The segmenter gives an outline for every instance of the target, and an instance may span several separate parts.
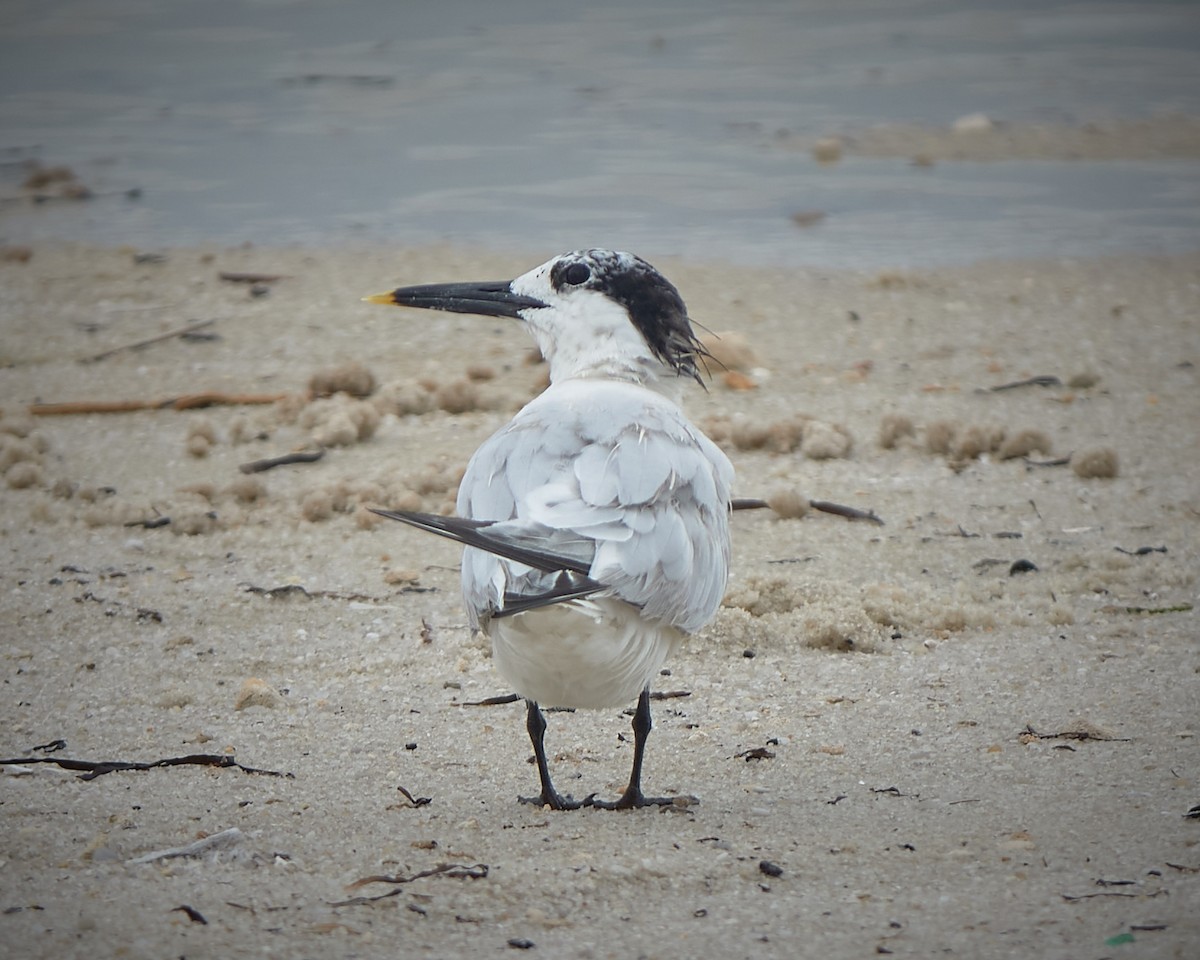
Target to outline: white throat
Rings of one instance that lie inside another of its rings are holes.
[[[631,322],[623,307],[601,294],[588,291],[579,291],[569,298],[559,298],[554,310],[531,310],[526,312],[526,324],[550,366],[550,382],[558,383],[570,379],[610,379],[637,383],[677,399],[682,391],[681,378],[653,355],[641,334]]]

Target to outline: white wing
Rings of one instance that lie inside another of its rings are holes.
[[[601,595],[615,596],[642,607],[644,614],[690,632],[699,629],[715,614],[726,585],[729,560],[729,506],[733,469],[725,455],[689,422],[675,404],[658,393],[636,385],[611,381],[570,380],[550,387],[476,451],[459,486],[458,515],[478,520],[510,521],[502,526],[525,543],[543,543],[547,551],[559,550],[574,561],[590,559],[589,578],[608,588]],[[555,576],[474,548],[465,549],[463,561],[463,594],[474,625],[503,607],[505,594],[538,594],[554,589]]]

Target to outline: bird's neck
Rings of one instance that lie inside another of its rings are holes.
[[[609,380],[636,384],[656,391],[677,402],[682,394],[682,378],[652,355],[640,333],[629,322],[624,313],[614,308],[610,314],[595,310],[585,321],[561,323],[553,330],[542,329],[534,323],[530,323],[531,331],[550,367],[550,382],[559,383],[569,380]]]
[[[570,380],[603,380],[630,383],[650,389],[665,396],[678,404],[682,397],[684,380],[655,359],[650,357],[623,355],[620,351],[605,355],[590,351],[586,357],[572,357],[557,351],[547,358],[550,364],[550,379],[552,383],[561,383]]]

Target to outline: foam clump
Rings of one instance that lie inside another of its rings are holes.
[[[774,514],[784,519],[799,519],[806,515],[811,507],[810,502],[799,490],[789,488],[775,491],[767,499],[767,504]]]
[[[242,684],[235,699],[234,709],[240,711],[253,707],[275,708],[283,704],[283,697],[276,689],[261,679],[252,677],[246,679]]]
[[[881,419],[878,443],[882,449],[893,449],[898,446],[901,440],[907,437],[915,436],[916,430],[912,420],[907,416],[900,414],[886,414]]]
[[[736,331],[726,331],[719,333],[706,333],[699,337],[701,345],[711,359],[706,362],[722,371],[734,371],[747,374],[752,372],[761,365],[756,352],[745,335]]]
[[[380,414],[391,414],[398,417],[427,414],[438,406],[434,393],[423,385],[414,381],[394,381],[383,386],[372,399]]]
[[[1085,479],[1097,478],[1108,479],[1117,477],[1119,472],[1119,461],[1117,453],[1110,448],[1098,448],[1085,451],[1071,459],[1072,468],[1076,475]]]
[[[355,360],[338,366],[319,371],[313,374],[309,382],[309,390],[312,395],[318,397],[329,397],[338,393],[343,393],[356,398],[364,398],[374,393],[377,383],[374,374],[362,364]]]
[[[380,422],[380,412],[374,404],[342,395],[314,401],[303,410],[299,417],[300,427],[311,431],[311,439],[321,447],[344,447],[370,439],[375,434]]]
[[[814,419],[805,424],[802,434],[801,449],[805,456],[814,460],[840,459],[849,456],[853,445],[852,437],[847,429],[840,425]]]
[[[1035,429],[1025,429],[1006,437],[996,453],[1001,460],[1027,457],[1036,451],[1045,455],[1051,454],[1053,450],[1053,444],[1043,431]]]

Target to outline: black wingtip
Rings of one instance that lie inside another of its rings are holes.
[[[415,527],[547,573],[566,571],[586,577],[590,572],[590,562],[586,563],[572,557],[534,549],[501,537],[489,535],[486,529],[495,525],[497,521],[486,521],[408,511],[392,511],[369,507],[377,515],[397,520]]]

